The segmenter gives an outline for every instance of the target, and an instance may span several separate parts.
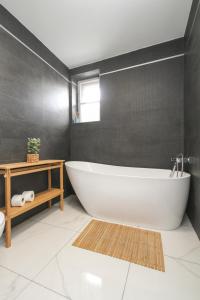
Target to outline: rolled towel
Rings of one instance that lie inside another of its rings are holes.
[[[21,195],[14,195],[11,200],[11,206],[20,206],[20,207],[24,205],[25,203],[24,197]]]
[[[34,191],[25,191],[22,193],[22,197],[24,197],[25,202],[30,202],[34,200],[35,196]]]
[[[2,236],[5,225],[5,217],[4,213],[0,212],[0,238]]]

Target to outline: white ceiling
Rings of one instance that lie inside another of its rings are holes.
[[[184,36],[186,26],[191,6],[192,0],[53,0],[0,0],[4,7],[6,8],[19,20],[64,63],[71,68],[115,56],[135,50]]]

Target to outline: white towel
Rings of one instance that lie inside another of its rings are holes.
[[[0,214],[0,239],[2,235],[4,230],[5,224],[5,216],[1,211]]]
[[[22,193],[22,197],[24,197],[25,202],[29,202],[33,201],[35,197],[34,192],[35,191],[25,191]]]
[[[0,226],[4,224],[5,222],[5,216],[3,212],[0,212]]]
[[[25,203],[24,197],[21,195],[14,195],[11,200],[11,206],[20,206],[20,207],[24,205]]]

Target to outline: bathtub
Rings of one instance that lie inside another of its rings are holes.
[[[92,216],[96,218],[118,223],[123,224],[139,226],[146,228],[169,230],[175,229],[180,225],[185,212],[188,197],[190,181],[190,174],[184,172],[183,177],[177,178],[175,174],[173,178],[169,178],[170,170],[126,167],[122,167],[86,162],[70,161],[65,163],[68,175],[75,192],[81,203],[87,212]]]

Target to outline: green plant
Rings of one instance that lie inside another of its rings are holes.
[[[27,146],[27,150],[29,154],[39,154],[40,150],[40,147],[41,143],[40,138],[28,138]]]

